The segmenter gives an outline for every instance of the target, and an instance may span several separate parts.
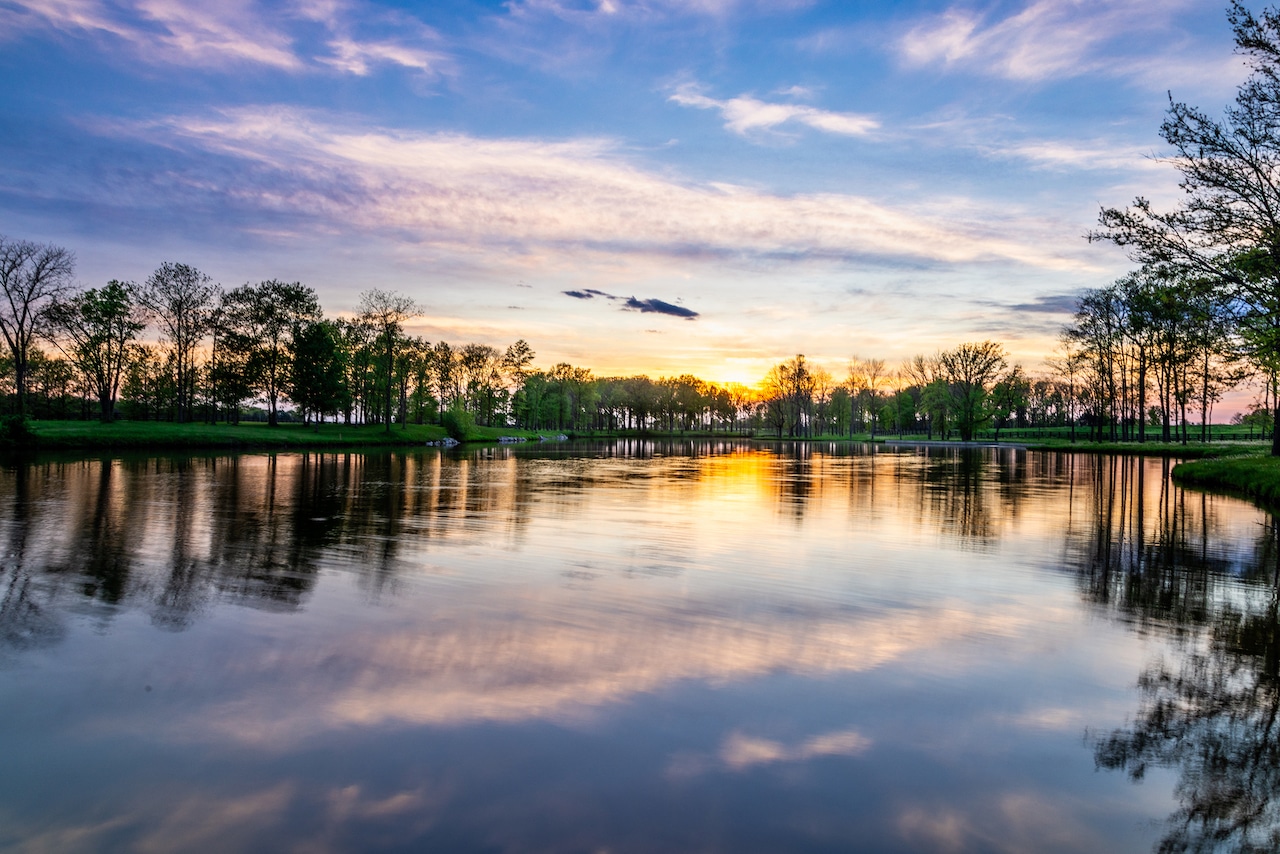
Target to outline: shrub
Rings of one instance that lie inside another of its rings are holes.
[[[450,437],[461,442],[467,439],[474,425],[474,417],[459,405],[455,405],[442,414],[441,423]]]
[[[31,429],[28,421],[24,416],[13,414],[0,418],[0,447],[7,448],[26,448],[33,447],[36,443],[36,434]]]

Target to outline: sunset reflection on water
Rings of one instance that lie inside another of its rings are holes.
[[[1152,763],[1143,787],[1095,769],[1094,736],[1126,726],[1142,702],[1136,679],[1157,657],[1176,658],[1228,606],[1244,608],[1266,588],[1274,538],[1269,517],[1241,502],[1179,491],[1167,481],[1168,462],[1047,453],[636,441],[480,450],[37,461],[0,470],[0,713],[7,770],[0,776],[0,844],[20,849],[429,850],[691,850],[1044,851],[1147,850],[1161,837],[1161,821],[1178,808],[1175,763]]]

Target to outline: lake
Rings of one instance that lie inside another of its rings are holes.
[[[1015,450],[621,441],[394,452],[37,460],[0,469],[0,847],[15,851],[882,852],[1115,852],[1272,849],[1280,838],[1276,522],[1242,501],[1180,490],[1169,482],[1169,461]]]

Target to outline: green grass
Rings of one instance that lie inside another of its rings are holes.
[[[1095,442],[1079,440],[1073,444],[1065,438],[1019,442],[1032,450],[1044,450],[1123,455],[1178,457],[1186,459],[1217,458],[1254,455],[1266,452],[1271,442],[1221,441],[1206,444],[1191,442],[1186,445],[1176,442]]]
[[[338,424],[305,425],[288,423],[272,428],[261,422],[248,422],[238,425],[193,423],[179,424],[160,422],[119,422],[111,423],[60,421],[31,421],[39,450],[81,450],[272,449],[297,449],[331,447],[410,446],[443,439],[447,433],[440,425],[394,425],[388,433],[383,426],[354,426]],[[514,435],[536,438],[536,432],[508,428],[472,427],[466,437],[467,441],[496,441],[499,436]]]
[[[1246,456],[1204,459],[1181,463],[1174,467],[1172,474],[1173,480],[1180,485],[1208,491],[1234,495],[1250,499],[1271,510],[1280,509],[1280,458],[1270,456],[1264,448],[1262,452]]]

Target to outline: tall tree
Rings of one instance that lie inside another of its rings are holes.
[[[131,344],[146,325],[144,313],[132,298],[132,285],[113,280],[100,289],[88,289],[68,299],[56,301],[49,310],[49,318],[57,332],[55,339],[57,345],[82,375],[90,391],[98,399],[101,421],[108,422],[114,418],[116,400],[129,355]]]
[[[215,313],[218,288],[207,275],[186,264],[164,262],[138,291],[138,300],[155,316],[164,339],[172,352],[175,387],[176,420],[181,423],[189,420],[195,397],[196,357],[200,343],[209,334]]]
[[[1003,348],[995,342],[985,341],[978,343],[964,343],[953,349],[940,354],[939,359],[949,384],[956,425],[962,441],[971,441],[977,429],[985,425],[992,415],[988,400],[990,388],[1006,365]]]
[[[332,321],[319,320],[302,324],[292,335],[289,342],[289,370],[286,389],[291,400],[301,409],[304,418],[313,417],[318,421],[328,414],[342,410],[350,393],[347,387],[342,332]]]
[[[28,365],[29,355],[34,339],[47,328],[47,309],[69,289],[75,262],[74,254],[61,247],[8,238],[0,234],[0,333],[13,361],[17,414],[25,417]]]
[[[1060,339],[1058,348],[1055,354],[1045,361],[1059,382],[1065,418],[1070,428],[1070,441],[1074,443],[1076,439],[1078,388],[1079,378],[1085,366],[1085,355],[1070,335],[1064,332]]]
[[[269,279],[256,285],[245,285],[226,293],[222,302],[227,316],[245,337],[251,348],[249,364],[251,377],[267,404],[269,426],[278,426],[278,405],[288,379],[292,336],[301,325],[319,320],[321,313],[318,297],[313,289],[298,282],[287,283]]]
[[[1243,54],[1252,71],[1221,120],[1172,98],[1159,134],[1174,151],[1166,160],[1182,173],[1183,205],[1169,212],[1157,211],[1148,200],[1139,196],[1128,209],[1104,208],[1100,214],[1100,229],[1091,234],[1091,239],[1112,241],[1129,249],[1133,259],[1145,265],[1174,264],[1225,286],[1237,305],[1260,364],[1276,364],[1280,356],[1280,220],[1280,13],[1273,7],[1256,16],[1236,0],[1229,7],[1228,18],[1234,32],[1237,53]],[[1280,457],[1280,431],[1274,431],[1271,454]],[[1280,407],[1276,407],[1276,424],[1280,426]]]
[[[371,289],[360,294],[360,319],[371,326],[375,331],[381,351],[385,358],[384,397],[384,423],[386,432],[391,432],[392,404],[394,385],[395,352],[401,341],[404,322],[422,314],[422,309],[408,296],[378,289]]]
[[[804,355],[800,354],[780,364],[773,366],[767,374],[762,385],[766,396],[770,423],[778,428],[780,438],[784,427],[792,438],[803,434],[811,413],[814,388],[814,379],[812,371]]]

